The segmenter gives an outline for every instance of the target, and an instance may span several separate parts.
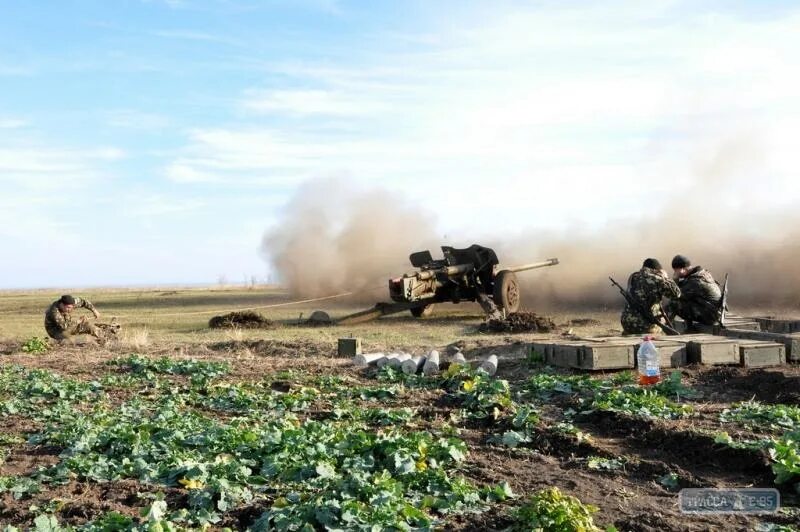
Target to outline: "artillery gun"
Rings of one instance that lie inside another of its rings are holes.
[[[466,248],[460,249],[442,245],[443,259],[434,260],[429,250],[412,253],[408,259],[416,270],[389,280],[389,292],[393,303],[379,303],[372,309],[341,318],[337,323],[344,324],[360,323],[385,315],[409,310],[414,317],[422,317],[430,315],[435,304],[446,302],[459,303],[463,301],[478,302],[490,318],[501,318],[506,313],[515,313],[519,308],[522,299],[516,273],[557,265],[558,259],[550,259],[545,261],[505,268],[500,268],[496,253],[491,248],[475,245]]]
[[[558,264],[557,258],[541,262],[499,269],[499,261],[493,249],[476,245],[464,249],[442,246],[443,259],[434,260],[429,250],[413,253],[410,257],[411,265],[419,269],[389,281],[390,298],[395,302],[418,303],[409,310],[414,316],[419,317],[429,314],[434,304],[444,302],[460,303],[462,301],[478,302],[488,314],[493,314],[500,309],[508,313],[514,313],[520,308],[521,295],[516,273]]]

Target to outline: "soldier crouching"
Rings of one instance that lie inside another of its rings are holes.
[[[722,302],[722,292],[720,287],[709,272],[700,266],[693,266],[690,260],[682,255],[678,255],[673,258],[672,265],[674,276],[681,291],[681,297],[668,305],[667,312],[670,318],[677,316],[682,318],[691,329],[692,324],[715,325],[719,323],[720,309]]]
[[[99,313],[91,302],[85,299],[64,294],[60,299],[52,303],[46,312],[44,324],[47,333],[50,337],[59,342],[69,341],[75,335],[90,335],[100,340],[105,340],[102,331],[89,322],[83,317],[77,321],[73,318],[72,311],[77,307],[82,307],[92,312],[95,318],[100,317]]]
[[[649,258],[644,261],[641,269],[629,276],[627,289],[628,293],[638,308],[633,308],[630,303],[626,303],[620,319],[624,334],[644,334],[657,332],[659,328],[654,321],[662,318],[661,302],[664,297],[674,300],[680,297],[681,293],[676,283],[668,276],[657,259]]]

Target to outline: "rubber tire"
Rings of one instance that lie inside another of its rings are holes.
[[[410,309],[410,313],[416,318],[426,318],[431,316],[433,312],[434,306],[436,305],[432,304],[427,305]]]
[[[515,313],[519,310],[521,301],[519,284],[515,273],[508,270],[502,270],[495,276],[494,283],[494,291],[493,298],[496,305],[505,310],[507,314]]]

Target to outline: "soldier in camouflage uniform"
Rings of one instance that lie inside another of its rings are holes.
[[[77,321],[73,320],[72,311],[75,307],[79,307],[86,308],[94,314],[95,318],[99,317],[99,313],[91,302],[85,299],[68,295],[63,295],[60,299],[52,303],[46,312],[44,324],[48,335],[59,342],[67,340],[74,335],[87,334],[99,339],[103,339],[101,331],[83,318]]]
[[[674,276],[681,291],[681,296],[678,300],[670,302],[667,308],[668,315],[672,317],[676,315],[685,320],[690,327],[694,323],[709,325],[714,325],[718,323],[722,294],[721,288],[708,271],[699,266],[692,267],[691,261],[683,255],[677,255],[673,258],[672,265]]]
[[[657,319],[662,315],[661,306],[661,300],[665,297],[675,300],[680,297],[681,292],[676,283],[668,277],[658,260],[651,258],[645,260],[641,269],[629,277],[627,289],[629,295],[637,302],[641,308],[649,310],[652,316],[643,316],[627,302],[621,316],[621,322],[624,334],[643,334],[657,332],[660,328],[652,322],[651,317]]]

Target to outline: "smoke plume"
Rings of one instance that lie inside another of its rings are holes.
[[[388,279],[409,270],[408,256],[411,252],[423,249],[437,242],[432,215],[408,203],[406,199],[379,189],[361,189],[336,179],[330,180],[316,180],[305,184],[287,206],[279,224],[264,235],[261,252],[278,273],[282,282],[295,295],[306,297],[317,297],[352,291],[359,292],[360,299],[385,299],[388,291]]]
[[[763,200],[751,199],[757,184],[749,181],[763,160],[762,150],[750,138],[739,136],[703,150],[693,163],[688,178],[671,197],[654,197],[647,215],[640,219],[611,221],[604,227],[590,231],[571,230],[544,232],[531,228],[516,228],[516,232],[496,232],[490,237],[463,234],[457,245],[481,244],[495,248],[503,266],[558,257],[561,264],[553,268],[519,273],[526,307],[620,305],[621,297],[608,281],[609,274],[624,286],[630,273],[639,269],[644,258],[656,257],[671,275],[670,260],[677,253],[689,256],[695,265],[707,267],[721,284],[725,274],[730,274],[730,304],[779,308],[800,306],[800,231],[795,207],[767,210]],[[262,250],[293,294],[304,296],[323,296],[339,292],[378,287],[363,298],[372,301],[387,300],[386,279],[409,270],[408,253],[425,248],[436,250],[442,243],[436,236],[432,215],[383,190],[358,190],[339,181],[317,181],[305,185],[287,207],[280,224],[264,237]]]

